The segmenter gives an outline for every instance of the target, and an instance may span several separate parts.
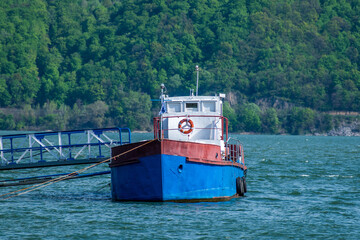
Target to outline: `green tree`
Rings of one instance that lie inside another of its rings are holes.
[[[261,117],[262,126],[263,132],[267,133],[274,134],[278,133],[279,129],[279,125],[280,123],[277,114],[276,110],[273,108],[269,108],[265,110]]]
[[[287,128],[289,133],[294,134],[299,134],[308,133],[313,131],[315,126],[315,112],[309,108],[294,107],[290,112],[290,114],[288,117]]]
[[[11,101],[11,97],[7,89],[7,87],[6,80],[2,77],[0,75],[0,106],[4,107],[9,105]]]
[[[228,102],[224,102],[223,105],[223,116],[227,118],[229,122],[228,129],[231,132],[235,132],[239,130],[239,124],[237,120],[237,116],[235,111],[230,105]]]
[[[239,121],[242,126],[242,129],[248,132],[257,132],[261,131],[261,117],[260,119],[261,112],[260,108],[255,104],[253,103],[249,103],[244,105],[239,109]]]
[[[132,126],[143,127],[130,120],[130,115],[142,110],[137,108],[125,119],[119,114],[126,114],[131,109],[122,98],[141,92],[153,98],[158,97],[158,85],[165,82],[170,95],[187,95],[190,88],[195,88],[196,76],[194,69],[195,65],[200,65],[200,94],[231,93],[247,102],[267,102],[273,99],[280,99],[290,106],[321,111],[339,110],[360,111],[360,22],[358,17],[360,9],[360,1],[321,1],[313,0],[295,1],[285,0],[279,1],[259,0],[219,1],[194,0],[181,2],[160,0],[152,2],[145,0],[102,1],[68,0],[59,1],[29,0],[18,1],[4,0],[0,2],[0,107],[19,107],[25,106],[44,108],[47,102],[54,102],[59,108],[65,104],[70,108],[75,104],[84,112],[87,105],[102,102],[110,107],[100,125],[131,122]],[[272,105],[262,106],[263,113],[252,110],[233,102],[231,107],[238,116],[239,124],[231,126],[233,130],[273,132],[274,118],[267,110]],[[280,111],[277,107],[278,117],[288,131],[293,133],[311,131],[309,126],[303,126],[293,119],[281,116]],[[19,129],[32,121],[19,121]],[[48,123],[55,121],[53,115],[49,112]],[[296,123],[294,128],[289,128],[288,121]],[[251,118],[242,113],[243,109],[249,112]]]
[[[132,129],[149,130],[151,129],[150,125],[151,115],[151,101],[149,95],[137,92],[130,91],[129,93],[124,94],[121,101],[123,108],[123,113],[120,118],[121,122],[119,122],[119,126],[126,126]]]
[[[2,113],[0,113],[0,129],[3,130],[11,130],[15,129],[15,127],[16,125],[12,115],[6,115]]]

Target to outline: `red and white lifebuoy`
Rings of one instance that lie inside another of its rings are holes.
[[[188,134],[192,132],[194,127],[194,124],[192,120],[190,119],[183,119],[179,122],[178,127],[179,131],[184,134]]]

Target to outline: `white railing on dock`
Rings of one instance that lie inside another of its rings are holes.
[[[25,164],[31,165],[31,163],[62,161],[72,161],[80,159],[85,159],[102,158],[111,156],[111,147],[124,144],[131,142],[131,133],[129,128],[104,128],[102,129],[76,130],[72,131],[48,132],[21,134],[0,136],[0,168],[3,166]]]

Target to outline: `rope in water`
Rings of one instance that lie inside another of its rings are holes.
[[[64,176],[59,177],[39,184],[33,185],[29,187],[18,190],[1,195],[0,196],[1,200],[5,200],[18,196],[31,192],[36,190],[50,185],[67,179],[77,175],[89,169],[97,166],[104,163],[111,161],[111,160],[121,156],[130,152],[146,145],[158,139],[153,139],[142,144],[129,150],[115,156],[113,156],[98,163],[89,166],[84,168],[77,171],[75,171]],[[7,196],[9,197],[4,197]]]

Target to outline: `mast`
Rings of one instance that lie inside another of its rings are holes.
[[[165,106],[164,105],[164,100],[165,96],[164,94],[165,86],[162,82],[161,87],[161,97],[160,95],[161,103],[160,118],[160,136],[159,136],[161,140],[163,137],[163,113],[161,112]]]
[[[199,67],[197,64],[195,68],[197,73],[197,77],[196,92],[196,96],[198,96],[198,88],[199,74]]]

